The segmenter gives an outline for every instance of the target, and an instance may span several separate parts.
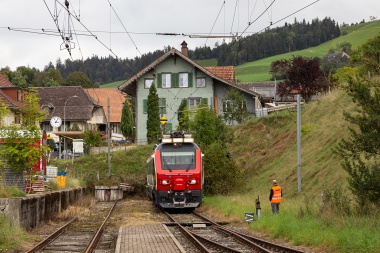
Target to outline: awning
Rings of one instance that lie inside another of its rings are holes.
[[[54,134],[60,137],[66,138],[73,139],[83,138],[83,134],[85,134],[81,131],[71,131],[69,132],[52,132],[52,134]]]

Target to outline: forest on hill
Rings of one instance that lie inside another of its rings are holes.
[[[329,18],[324,18],[322,21],[317,18],[310,23],[305,21],[299,22],[296,19],[293,24],[286,23],[285,26],[266,30],[262,32],[245,37],[241,39],[237,39],[229,43],[216,44],[214,48],[206,47],[199,47],[188,51],[189,57],[194,60],[217,59],[219,66],[232,65],[236,66],[240,64],[291,51],[299,50],[318,45],[341,35],[340,28],[337,22]],[[64,79],[71,73],[75,71],[80,71],[86,74],[93,83],[98,83],[103,84],[121,80],[125,80],[129,78],[173,47],[168,46],[163,49],[154,51],[132,59],[117,59],[111,56],[107,57],[102,57],[94,56],[85,60],[73,60],[68,59],[63,62],[58,60],[55,66],[51,63],[42,71],[55,67],[59,71]]]

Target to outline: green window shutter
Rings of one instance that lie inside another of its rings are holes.
[[[166,132],[168,132],[172,131],[172,123],[167,123],[166,122],[165,127]]]
[[[201,98],[201,103],[207,105],[208,105],[208,98]]]
[[[188,73],[188,87],[193,87],[193,73]]]
[[[157,75],[157,88],[162,88],[162,75],[163,74],[159,73]]]
[[[149,99],[144,99],[143,102],[143,113],[146,114],[147,114],[148,100]]]
[[[179,86],[179,74],[177,73],[172,73],[171,76],[171,87],[174,88],[178,88]]]

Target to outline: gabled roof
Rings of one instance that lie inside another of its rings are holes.
[[[6,95],[0,88],[0,101],[2,101],[5,105],[7,108],[12,109],[18,109],[22,107],[23,105],[23,103],[15,100]]]
[[[233,66],[223,67],[208,67],[208,69],[198,64],[183,54],[179,51],[173,48],[154,61],[142,70],[129,79],[117,88],[133,96],[135,94],[130,94],[132,89],[135,89],[136,81],[142,76],[155,68],[155,66],[162,62],[169,57],[173,55],[177,55],[195,67],[204,72],[212,78],[217,80],[230,86],[232,86],[238,89],[255,96],[261,96],[258,93],[244,89],[240,87],[235,85],[234,78],[231,78],[231,73],[226,71],[228,70],[230,71]],[[220,68],[220,72],[216,70]],[[224,79],[225,77],[230,79]]]
[[[0,71],[0,88],[11,87],[15,87],[15,85],[13,85]]]
[[[232,81],[236,80],[235,79],[235,77],[234,66],[216,66],[214,67],[205,67],[205,69],[209,71],[215,75],[225,80]]]
[[[39,103],[41,107],[50,107],[50,115],[48,115],[46,120],[50,120],[52,116],[57,116],[67,120],[74,121],[86,121],[92,119],[92,114],[94,109],[101,107],[101,105],[92,99],[88,94],[82,87],[78,86],[61,86],[57,87],[37,87],[40,99]]]
[[[115,88],[93,88],[91,89],[85,89],[85,90],[93,99],[95,101],[101,105],[103,106],[106,118],[107,116],[108,118],[108,98],[110,98],[110,122],[121,122],[122,111],[123,105],[125,101],[125,94],[120,91],[119,89]]]

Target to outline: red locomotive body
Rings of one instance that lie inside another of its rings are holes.
[[[204,180],[202,154],[200,149],[194,142],[190,135],[176,132],[170,135],[164,135],[160,144],[157,145],[152,155],[147,161],[147,195],[153,201],[155,205],[165,209],[170,208],[196,208],[202,203],[203,185]]]

